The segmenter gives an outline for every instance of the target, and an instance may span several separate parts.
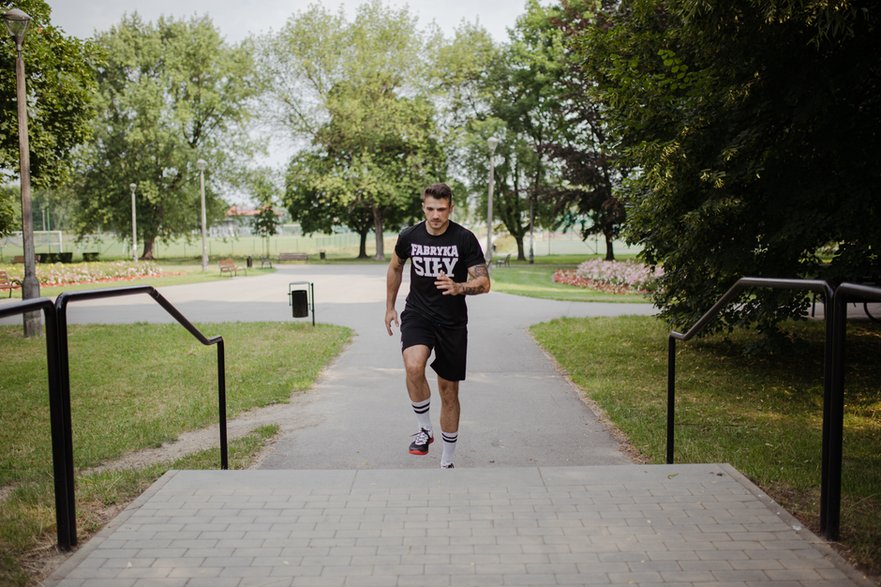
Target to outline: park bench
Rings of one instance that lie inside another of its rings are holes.
[[[224,273],[228,273],[232,276],[236,276],[239,268],[236,264],[231,258],[221,259],[219,262],[219,266],[221,277]]]
[[[13,256],[12,263],[15,264],[23,264],[24,262],[24,256],[22,255],[15,255],[17,256]],[[42,257],[39,254],[35,255],[35,262],[39,263],[41,258]]]
[[[280,262],[285,261],[308,261],[308,254],[304,253],[296,252],[283,252],[279,254],[278,259]]]
[[[496,259],[495,263],[496,267],[510,266],[510,265],[511,253],[507,254],[502,258],[500,258]]]
[[[9,291],[8,297],[12,298],[11,297],[13,289],[21,289],[21,282],[16,279],[10,279],[6,271],[0,271],[0,291],[5,290]]]

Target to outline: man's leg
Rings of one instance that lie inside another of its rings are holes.
[[[458,393],[459,389],[459,382],[447,380],[438,375],[438,386],[442,404],[440,421],[443,441],[443,452],[441,462],[441,467],[452,468],[457,440],[460,415],[460,406]]]
[[[413,345],[403,350],[403,359],[405,371],[407,389],[411,402],[422,402],[430,398],[430,388],[425,375],[425,369],[430,353],[429,347],[424,345]]]
[[[413,345],[403,350],[403,357],[407,389],[413,410],[416,415],[419,428],[416,438],[410,446],[409,450],[410,454],[423,455],[428,453],[428,445],[433,442],[432,429],[429,410],[430,406],[430,388],[425,375],[425,367],[430,354],[429,346],[422,345]]]

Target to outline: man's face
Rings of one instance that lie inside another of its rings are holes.
[[[446,229],[453,206],[450,200],[444,199],[438,199],[431,196],[425,196],[422,205],[427,225],[432,233],[442,232]]]

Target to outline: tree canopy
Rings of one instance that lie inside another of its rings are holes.
[[[77,195],[80,205],[77,231],[85,234],[100,226],[123,236],[130,234],[130,183],[136,184],[137,229],[144,244],[142,258],[151,258],[154,240],[189,234],[199,225],[199,173],[195,162],[200,159],[207,161],[206,195],[209,218],[219,218],[226,208],[215,192],[227,181],[232,181],[252,150],[244,125],[251,118],[250,102],[261,89],[253,72],[253,52],[246,46],[228,46],[207,16],[181,20],[161,18],[155,23],[145,23],[136,14],[125,16],[120,24],[96,37],[95,42],[107,59],[97,70],[99,86],[99,112],[94,124],[93,139],[81,153]]]
[[[738,278],[745,275],[863,279],[881,277],[881,207],[877,195],[881,181],[881,131],[881,35],[878,28],[880,8],[874,1],[820,2],[641,0],[601,3],[567,0],[561,21],[572,34],[570,45],[582,63],[581,74],[595,86],[611,129],[635,173],[621,190],[629,208],[628,239],[643,246],[647,263],[664,265],[662,284],[654,299],[675,325],[689,326]],[[802,314],[806,303],[802,294],[759,292],[726,317],[728,326],[742,320],[770,329],[783,317]]]
[[[383,233],[387,228],[396,228],[410,220],[418,209],[418,198],[422,185],[446,178],[446,162],[437,132],[433,103],[427,99],[422,79],[425,65],[425,40],[407,9],[394,10],[376,1],[361,5],[352,23],[339,14],[331,14],[317,5],[291,19],[279,34],[268,43],[264,69],[280,82],[273,84],[274,109],[277,119],[284,122],[294,138],[305,139],[310,145],[291,161],[287,175],[286,203],[291,214],[307,232],[320,231],[329,232],[334,224],[343,223],[361,235],[361,256],[366,256],[365,237],[372,228],[376,236],[376,258],[384,258]]]
[[[25,67],[28,102],[28,130],[30,149],[31,182],[36,187],[58,187],[70,179],[71,165],[70,152],[89,137],[91,119],[94,114],[95,68],[99,62],[95,49],[91,43],[68,36],[51,22],[51,9],[44,0],[23,0],[12,3],[32,17],[23,43],[22,54]],[[19,163],[19,141],[16,90],[16,44],[7,34],[4,25],[0,53],[0,104],[5,115],[0,119],[0,180],[17,179]]]

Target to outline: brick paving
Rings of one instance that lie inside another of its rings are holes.
[[[826,586],[848,587],[873,585],[729,465],[609,465],[605,466],[437,469],[170,471],[64,564],[45,584],[52,587],[94,587],[419,586],[585,586],[592,585],[774,587]]]

